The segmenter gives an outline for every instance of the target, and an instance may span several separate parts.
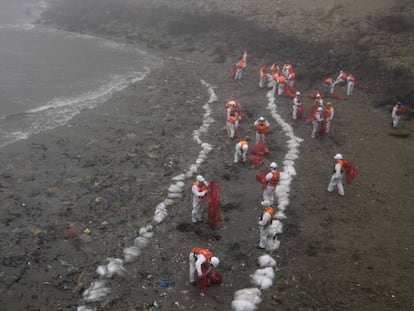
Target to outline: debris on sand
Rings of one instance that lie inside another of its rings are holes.
[[[257,288],[247,288],[236,291],[234,295],[234,299],[231,304],[234,311],[253,311],[257,310],[258,306],[261,302],[262,300],[261,295],[261,291]]]
[[[97,267],[96,272],[102,277],[106,277],[111,278],[111,277],[116,275],[120,277],[124,277],[127,273],[127,270],[123,267],[124,262],[122,259],[116,258],[107,258],[108,264],[106,265],[101,265]]]

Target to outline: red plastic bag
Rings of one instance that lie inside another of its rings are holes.
[[[262,156],[266,156],[271,154],[267,148],[265,146],[264,142],[261,140],[252,148],[251,153],[255,155]]]
[[[346,176],[346,183],[348,184],[352,183],[353,179],[358,176],[359,173],[357,169],[348,162],[346,161],[344,161],[344,168]]]
[[[239,114],[240,120],[244,120],[246,117],[246,112],[244,110],[240,109],[238,109],[237,112],[238,116]]]
[[[267,183],[265,178],[267,174],[266,172],[264,173],[262,173],[256,174],[256,181],[257,181],[262,184],[262,189],[265,189],[267,187]]]
[[[304,114],[305,108],[306,107],[302,104],[303,105],[299,105],[297,109],[297,119],[300,120],[302,119]]]
[[[248,159],[250,164],[255,166],[259,167],[264,165],[264,162],[261,156],[250,155]]]
[[[228,76],[229,78],[234,79],[237,68],[236,66],[233,66],[231,70],[229,71]]]
[[[214,179],[209,183],[208,188],[208,192],[204,198],[208,203],[208,216],[209,222],[212,227],[216,227],[219,225],[220,221],[220,209],[221,193],[217,183]]]
[[[326,122],[327,124],[326,120],[322,120],[324,121],[320,122],[319,127],[318,125],[317,133],[320,135],[324,135],[326,132]]]
[[[309,125],[312,124],[313,120],[313,117],[311,116],[309,117],[305,120],[305,123]]]
[[[214,268],[210,268],[210,270],[206,272],[207,286],[211,286],[213,284],[218,284],[222,283],[223,279],[223,276]]]
[[[241,137],[240,136],[240,132],[238,128],[236,130],[235,128],[234,137],[235,138]]]
[[[320,94],[322,99],[323,97],[324,99],[324,93],[317,90],[315,91],[314,91],[307,95],[307,97],[311,99],[315,99],[317,94]]]
[[[312,124],[313,122],[315,113],[316,113],[319,106],[314,104],[311,109],[310,114],[310,116],[305,120],[306,124]]]
[[[336,93],[325,93],[325,97],[328,98],[332,98],[338,100],[347,100],[347,97],[344,96]]]
[[[296,97],[296,92],[297,92],[296,88],[286,85],[285,85],[282,95],[282,96],[292,98],[292,99]]]
[[[311,99],[315,99],[317,94],[319,93],[321,96],[321,98],[331,98],[339,100],[347,100],[347,97],[344,96],[336,93],[325,93],[318,91],[314,91],[307,95],[307,97]]]
[[[222,283],[223,279],[223,276],[213,267],[205,265],[207,264],[202,264],[201,267],[202,272],[202,276],[199,281],[199,285],[200,293],[204,293],[206,289],[206,287],[209,287],[214,284],[218,284]]]

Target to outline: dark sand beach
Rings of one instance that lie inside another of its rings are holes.
[[[100,107],[82,112],[65,126],[39,134],[0,149],[1,234],[0,275],[0,301],[4,310],[74,310],[84,304],[95,310],[230,310],[234,291],[251,286],[250,275],[258,268],[257,259],[264,251],[254,248],[258,241],[257,219],[260,215],[261,185],[255,181],[255,175],[266,170],[271,161],[281,164],[287,151],[285,134],[267,110],[267,91],[258,87],[258,70],[261,64],[290,59],[298,76],[296,86],[304,95],[319,89],[322,78],[343,69],[354,73],[360,83],[354,95],[345,101],[334,101],[335,116],[330,137],[310,139],[311,128],[302,121],[291,121],[291,98],[278,98],[278,112],[293,128],[296,136],[303,138],[294,176],[279,249],[271,254],[278,261],[273,287],[262,292],[261,310],[411,310],[414,306],[412,279],[414,275],[413,220],[414,151],[412,109],[402,118],[400,130],[391,130],[391,105],[396,95],[401,95],[407,104],[412,103],[412,74],[409,68],[391,69],[377,59],[367,59],[363,50],[343,59],[329,51],[324,44],[313,44],[293,38],[289,34],[263,27],[245,16],[238,18],[214,7],[210,10],[200,7],[197,12],[176,10],[158,0],[151,6],[143,1],[122,1],[116,4],[104,1],[99,5],[89,1],[70,1],[63,7],[52,7],[44,16],[43,23],[72,31],[91,34],[130,44],[144,43],[164,60],[141,81],[116,94]],[[193,132],[201,126],[206,104],[211,99],[206,82],[218,97],[210,105],[214,122],[200,139],[214,147],[198,171],[208,180],[217,180],[222,192],[222,222],[219,228],[212,230],[206,220],[200,224],[191,223],[191,178],[186,179],[183,198],[168,207],[168,216],[161,224],[154,226],[154,237],[137,261],[125,265],[127,276],[107,279],[111,292],[104,300],[94,303],[83,302],[82,294],[98,276],[94,270],[109,257],[123,258],[123,249],[133,244],[140,228],[150,223],[156,206],[167,197],[172,177],[185,172],[196,160],[201,148],[192,138]],[[259,168],[233,163],[234,143],[226,137],[224,102],[232,95],[238,99],[247,115],[240,125],[242,135],[254,140],[253,122],[262,115],[271,122],[273,132],[266,141],[272,155],[265,159],[266,166]],[[222,261],[218,269],[223,275],[224,283],[208,289],[205,297],[200,297],[197,288],[188,284],[188,254],[191,246],[202,245],[213,250]],[[360,174],[351,185],[346,185],[344,198],[326,191],[333,165],[332,158],[339,151],[358,168]],[[236,83],[226,75],[244,50],[248,49],[250,56],[242,80]],[[173,287],[160,287],[159,280],[175,282]],[[305,99],[308,114],[313,100]],[[339,94],[346,94],[343,86],[336,89]]]

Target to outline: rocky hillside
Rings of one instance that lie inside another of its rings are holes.
[[[414,24],[414,3],[409,0],[366,0],[362,1],[348,0],[293,0],[289,1],[277,0],[258,0],[254,1],[240,0],[208,0],[204,1],[190,0],[154,0],[137,2],[148,2],[148,5],[160,8],[168,7],[188,12],[197,12],[201,11],[214,12],[219,12],[235,16],[243,17],[267,28],[288,34],[303,41],[322,44],[327,46],[332,54],[339,55],[353,53],[357,50],[368,52],[367,56],[387,63],[392,68],[404,67],[414,71],[414,38],[413,34]]]

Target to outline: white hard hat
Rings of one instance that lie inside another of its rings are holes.
[[[219,265],[220,261],[217,257],[213,256],[212,258],[211,256],[210,262],[213,267],[217,267]]]
[[[339,153],[335,155],[334,158],[336,160],[342,160],[343,158],[342,154]]]
[[[264,117],[261,116],[259,119],[260,121],[264,121],[265,120]]]
[[[270,206],[271,205],[269,201],[267,200],[265,200],[261,202],[261,205],[264,206]]]
[[[273,162],[270,164],[270,168],[274,168],[273,169],[277,168],[277,166],[276,162]]]
[[[302,94],[298,91],[297,90],[296,95],[300,96],[298,95],[300,95]]]
[[[204,182],[205,180],[203,176],[202,175],[198,175],[196,178],[197,181],[200,182]]]
[[[341,75],[343,72],[343,70],[340,70]]]
[[[320,112],[324,110],[323,109],[322,107],[318,107],[318,109],[316,109]]]
[[[316,95],[316,97],[320,97],[321,96],[318,92]]]

